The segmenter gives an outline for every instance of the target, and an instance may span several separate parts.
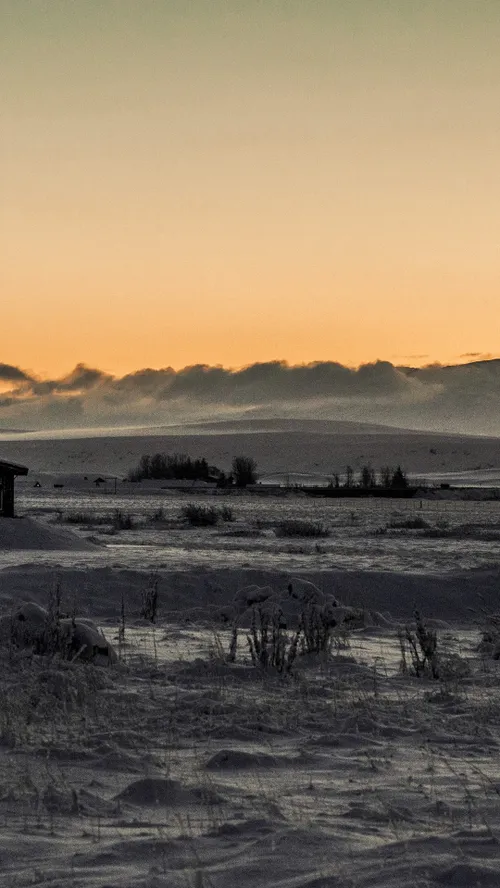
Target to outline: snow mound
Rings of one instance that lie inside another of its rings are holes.
[[[174,806],[182,804],[197,803],[215,804],[221,802],[221,797],[209,788],[203,787],[184,787],[180,781],[170,778],[150,777],[137,780],[129,784],[117,795],[115,799],[135,806],[148,807],[160,805],[165,806]]]
[[[132,782],[125,787],[114,799],[123,801],[133,805],[143,806],[168,805],[174,805],[185,802],[187,794],[186,791],[178,780],[166,778],[144,778]]]
[[[5,550],[82,551],[92,550],[94,546],[85,540],[81,540],[70,530],[48,527],[33,518],[10,518],[0,517],[0,551]]]
[[[242,768],[275,768],[278,764],[278,758],[267,753],[255,753],[232,749],[222,749],[211,757],[207,762],[205,766],[207,770],[218,770]]]
[[[223,623],[230,622],[234,623],[247,616],[257,604],[262,611],[271,617],[277,608],[283,613],[284,617],[294,620],[296,625],[298,619],[304,610],[313,608],[320,614],[333,626],[346,619],[346,615],[352,616],[352,608],[339,608],[339,603],[335,596],[323,593],[315,584],[302,578],[294,577],[288,584],[286,589],[276,589],[270,585],[261,586],[256,584],[246,585],[238,590],[231,603],[222,607],[219,611],[219,616]]]
[[[0,615],[0,641],[10,641],[20,648],[31,648],[37,653],[58,652],[71,661],[90,660],[107,663],[116,661],[116,653],[104,635],[92,621],[86,618],[63,618],[53,621],[48,611],[34,602],[28,601],[20,605],[13,613]]]

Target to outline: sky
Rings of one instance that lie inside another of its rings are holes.
[[[500,5],[497,0],[161,0],[0,0],[0,284],[3,334],[0,361],[39,379],[65,378],[79,362],[120,378],[141,368],[181,368],[201,364],[236,369],[259,362],[336,362],[351,368],[377,361],[418,367],[435,361],[458,363],[499,354],[500,210]]]

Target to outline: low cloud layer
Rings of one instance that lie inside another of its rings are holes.
[[[29,381],[30,377],[23,371],[19,368],[5,363],[0,363],[0,381],[9,382],[16,382]]]
[[[433,365],[417,368],[378,361],[353,369],[334,362],[322,362],[293,366],[281,361],[254,364],[237,371],[218,366],[196,365],[177,371],[167,367],[159,370],[143,369],[119,378],[79,363],[69,374],[57,379],[40,379],[12,365],[1,364],[0,430],[16,429],[37,430],[47,429],[168,425],[177,423],[234,419],[290,417],[316,419],[357,420],[414,428],[477,434],[500,434],[500,359],[490,359],[452,366]]]

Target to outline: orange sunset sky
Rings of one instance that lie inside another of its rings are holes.
[[[470,360],[470,355],[497,355],[500,324],[500,5],[497,0],[265,0],[99,0],[1,0],[0,59],[2,129],[1,154],[0,273],[3,331],[1,361],[42,374],[62,374],[80,361],[116,374],[144,367],[179,367],[200,362],[234,367],[277,358],[296,363],[330,359],[351,365],[379,359],[412,365]]]

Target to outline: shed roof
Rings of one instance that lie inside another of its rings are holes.
[[[2,460],[0,460],[0,474],[10,473],[16,475],[27,475],[29,471],[27,467],[22,465]]]

